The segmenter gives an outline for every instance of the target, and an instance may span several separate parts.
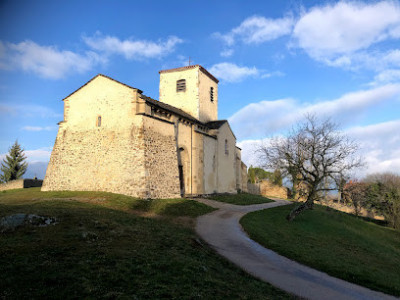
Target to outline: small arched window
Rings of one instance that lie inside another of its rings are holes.
[[[101,116],[98,116],[97,118],[97,122],[96,123],[97,127],[100,127],[101,125]]]
[[[210,101],[213,102],[214,100],[214,91],[213,87],[210,87]]]
[[[181,80],[177,80],[176,91],[178,92],[182,92],[183,90],[183,93],[186,89],[186,80],[184,79],[179,79]]]
[[[229,154],[228,145],[228,141],[229,140],[225,139],[225,154],[228,155]]]

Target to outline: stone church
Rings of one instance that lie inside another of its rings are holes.
[[[246,167],[241,160],[241,149],[236,146],[236,138],[227,120],[218,120],[218,80],[199,64],[184,67],[160,71],[159,101],[149,98],[140,90],[103,75],[99,74],[64,99],[64,120],[60,122],[57,136],[41,191],[67,190],[82,191],[104,191],[118,193],[141,198],[171,198],[216,193],[235,193],[239,190],[247,190],[247,175]]]

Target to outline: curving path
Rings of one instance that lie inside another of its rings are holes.
[[[276,202],[244,206],[233,205],[206,199],[195,199],[195,200],[219,209],[211,213],[198,217],[196,227],[196,231],[201,237],[205,241],[220,254],[254,276],[292,294],[309,299],[343,299],[399,299],[394,297],[359,286],[331,276],[291,260],[263,247],[249,238],[239,224],[240,218],[249,212],[289,204],[289,201],[274,199]]]

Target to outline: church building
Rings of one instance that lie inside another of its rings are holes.
[[[236,146],[236,138],[227,120],[218,120],[218,80],[199,64],[184,67],[160,71],[159,102],[144,95],[142,91],[101,74],[95,77],[64,99],[64,119],[60,122],[57,136],[41,191],[69,190],[78,191],[104,191],[118,193],[141,198],[172,198],[217,193],[235,193],[240,190],[247,190],[247,169],[241,160],[241,149]]]

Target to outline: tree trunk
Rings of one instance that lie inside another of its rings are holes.
[[[292,190],[291,193],[292,193],[291,198],[294,200],[296,200],[297,192],[297,179],[294,179],[293,182]]]
[[[286,217],[288,221],[292,221],[303,211],[309,209],[313,210],[314,203],[313,198],[309,197],[306,201],[301,204],[293,209]]]

